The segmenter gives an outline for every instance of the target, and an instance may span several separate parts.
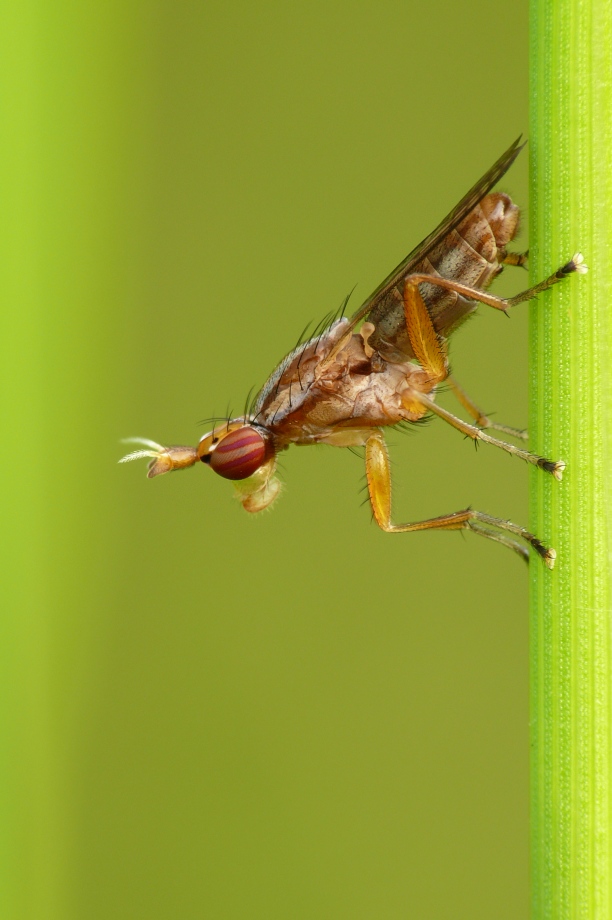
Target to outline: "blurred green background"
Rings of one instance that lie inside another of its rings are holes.
[[[527,125],[527,3],[307,2],[22,2],[2,9],[2,102],[4,495],[3,604],[5,917],[31,920],[247,918],[454,918],[513,920],[527,916],[527,570],[510,552],[468,534],[384,535],[360,506],[363,466],[350,452],[329,448],[290,451],[283,459],[284,493],[272,512],[249,518],[234,499],[231,485],[202,468],[148,482],[143,464],[119,467],[123,436],[142,435],[167,443],[195,443],[203,432],[197,419],[241,407],[251,385],[260,385],[308,322],[335,308],[355,283],[354,307],[440,219]],[[411,436],[391,433],[396,522],[472,506],[526,524],[527,469],[486,446],[479,451],[438,420]],[[508,424],[526,424],[526,310],[518,308],[511,321],[482,310],[453,340],[452,369],[474,398]],[[527,157],[524,153],[502,186],[527,206]],[[511,271],[496,290],[517,291],[527,275]]]

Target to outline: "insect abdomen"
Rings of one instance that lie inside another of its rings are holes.
[[[489,193],[467,215],[464,219],[418,262],[411,265],[411,272],[437,275],[479,289],[487,288],[502,267],[501,263],[507,244],[514,238],[518,227],[519,209],[505,193]],[[389,289],[373,306],[368,318],[377,327],[368,341],[389,362],[401,363],[414,357],[407,331],[404,316],[402,281]],[[420,285],[420,291],[439,335],[447,337],[476,309],[476,304],[440,287],[425,283]]]
[[[491,193],[484,198],[456,228],[415,268],[415,272],[433,273],[478,289],[486,289],[501,270],[500,261],[507,245],[514,237],[518,227],[519,209],[505,193]],[[453,292],[447,292],[437,286],[422,285],[421,292],[438,332],[447,337],[477,306]]]

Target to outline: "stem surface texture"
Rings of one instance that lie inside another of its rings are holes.
[[[586,276],[572,276],[531,304],[531,445],[538,453],[568,462],[562,484],[534,470],[531,482],[531,529],[558,552],[553,572],[533,561],[531,569],[531,736],[532,909],[533,920],[571,919],[609,920],[611,914],[611,704],[610,605],[612,478],[612,293],[610,284],[612,259],[612,0],[532,0],[530,61],[531,261],[532,280],[540,280],[581,250],[590,269]]]

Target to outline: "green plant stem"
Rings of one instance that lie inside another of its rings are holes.
[[[531,433],[534,450],[568,463],[562,484],[536,473],[532,478],[531,528],[558,550],[557,565],[552,573],[533,563],[531,582],[531,749],[532,893],[533,918],[610,919],[612,835],[611,804],[611,652],[612,378],[612,0],[531,0],[531,128],[531,278],[539,280],[580,250],[591,271],[584,277],[574,277],[538,299],[531,307]]]

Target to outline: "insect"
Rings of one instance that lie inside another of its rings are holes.
[[[580,252],[547,279],[507,300],[486,292],[490,284],[505,266],[524,266],[528,255],[507,250],[517,231],[519,210],[507,194],[491,191],[523,148],[518,138],[439,225],[394,269],[350,319],[341,315],[292,350],[277,367],[242,416],[217,423],[196,447],[180,446],[165,447],[147,439],[128,439],[142,445],[119,462],[149,457],[148,478],[202,463],[233,483],[246,512],[259,512],[273,503],[282,485],[275,474],[278,454],[292,445],[325,444],[341,447],[364,446],[367,485],[373,516],[386,533],[467,529],[509,547],[528,560],[530,545],[551,569],[555,563],[556,551],[522,527],[470,508],[417,522],[392,524],[390,466],[383,428],[419,421],[432,413],[474,441],[484,441],[528,462],[561,480],[565,462],[547,459],[489,434],[492,429],[523,441],[527,433],[490,421],[449,373],[448,338],[481,303],[503,312],[530,299],[573,273],[588,271]],[[436,388],[445,380],[474,422],[468,423],[435,403]]]

